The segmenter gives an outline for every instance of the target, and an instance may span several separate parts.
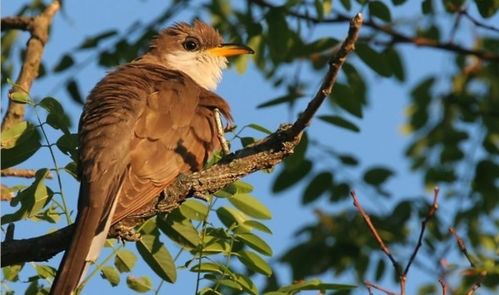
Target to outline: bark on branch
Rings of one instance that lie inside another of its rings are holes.
[[[281,126],[278,130],[264,139],[252,145],[224,157],[216,164],[204,170],[191,174],[179,176],[174,183],[165,188],[164,193],[142,210],[127,218],[112,228],[109,237],[127,237],[122,235],[121,228],[130,228],[140,224],[145,219],[160,213],[167,213],[176,208],[188,197],[195,195],[205,195],[213,193],[240,178],[256,171],[273,167],[293,152],[301,137],[303,130],[309,125],[311,120],[326,97],[330,94],[339,71],[347,56],[354,48],[363,19],[362,14],[357,14],[351,21],[348,36],[343,43],[339,51],[331,59],[329,69],[319,90],[307,107],[294,124]],[[70,240],[73,230],[71,225],[54,232],[43,236],[28,239],[18,240],[11,239],[3,242],[2,247],[1,259],[2,267],[18,263],[30,261],[44,261],[65,249]]]
[[[29,93],[34,79],[38,76],[41,60],[45,45],[48,39],[50,25],[54,16],[60,8],[60,4],[59,0],[54,0],[40,15],[33,18],[19,17],[7,17],[2,19],[2,30],[10,28],[28,30],[31,32],[31,36],[27,43],[26,53],[22,68],[16,81],[16,85],[9,91],[12,93],[20,91]],[[8,108],[2,122],[1,130],[4,130],[16,123],[24,120],[25,105],[9,100]],[[4,23],[6,26],[4,29]]]

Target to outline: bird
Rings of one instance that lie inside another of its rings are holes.
[[[219,111],[229,123],[233,121],[228,103],[214,92],[228,63],[227,57],[255,53],[252,49],[242,44],[224,43],[223,38],[214,28],[198,19],[191,24],[183,22],[174,24],[158,33],[142,56],[108,73],[89,93],[79,123],[79,149],[80,185],[77,214],[72,239],[62,259],[50,291],[52,295],[71,295],[78,287],[90,262],[95,262],[105,242],[110,227],[147,204],[161,193],[179,174],[200,170],[213,152],[221,147],[220,139],[216,124],[215,110]]]

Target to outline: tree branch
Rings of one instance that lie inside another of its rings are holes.
[[[39,69],[45,45],[48,39],[49,29],[54,16],[60,8],[60,4],[59,0],[54,0],[40,15],[34,18],[29,21],[22,17],[16,20],[13,18],[5,18],[5,20],[9,20],[11,25],[17,28],[29,28],[31,35],[30,39],[28,40],[25,58],[23,62],[22,68],[16,81],[16,85],[10,90],[10,94],[21,91],[29,93],[34,79],[38,76]],[[25,111],[24,104],[17,103],[9,99],[8,108],[2,122],[1,130],[4,130],[16,123],[23,120]],[[2,19],[2,31],[3,29],[4,19]]]
[[[406,43],[421,47],[425,47],[439,49],[460,54],[475,56],[483,60],[499,62],[499,54],[485,50],[475,49],[471,49],[460,46],[450,42],[439,42],[435,40],[419,36],[409,36],[395,30],[390,26],[381,25],[377,23],[372,19],[368,19],[364,21],[363,25],[384,33],[392,37],[391,44],[398,43]],[[336,23],[341,23],[349,21],[349,17],[340,13],[336,13],[336,16],[332,18],[320,18],[309,15],[296,12],[288,9],[286,13],[290,16],[308,21],[315,24]],[[261,7],[272,8],[277,8],[281,6],[274,5],[264,0],[246,0],[249,2],[257,5]],[[482,27],[486,27],[489,29],[493,29],[494,27],[481,24]]]
[[[187,175],[180,175],[173,184],[169,185],[159,197],[148,205],[140,212],[135,213],[113,227],[109,234],[110,237],[122,236],[121,227],[133,227],[140,224],[143,220],[159,213],[167,213],[176,208],[188,197],[196,195],[204,195],[213,193],[223,188],[237,179],[259,170],[271,168],[293,153],[294,148],[300,141],[302,132],[308,125],[321,104],[330,92],[340,68],[345,61],[348,54],[353,51],[357,36],[362,23],[362,14],[357,14],[351,21],[348,35],[337,54],[331,60],[329,68],[322,85],[303,113],[293,125],[283,125],[275,132],[264,139],[254,144],[222,158],[219,162],[207,169]],[[71,225],[54,232],[43,236],[28,239],[4,241],[2,245],[1,262],[3,266],[30,261],[45,261],[64,249],[69,242],[73,231],[73,226]]]
[[[30,178],[34,178],[36,174],[36,170],[34,169],[29,169],[9,168],[5,168],[7,169],[0,170],[0,176],[5,177],[11,177]],[[45,178],[51,179],[52,175],[48,173]]]
[[[1,31],[4,31],[14,29],[20,30],[27,31],[31,30],[31,27],[34,21],[34,17],[20,16],[15,16],[13,17],[5,17],[1,19]]]

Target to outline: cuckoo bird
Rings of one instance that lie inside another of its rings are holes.
[[[215,115],[217,109],[228,121],[232,120],[229,107],[225,100],[213,92],[222,76],[222,70],[227,68],[227,56],[254,53],[248,46],[231,43],[223,43],[223,39],[216,30],[202,22],[196,20],[193,24],[179,23],[160,32],[144,55],[129,63],[119,67],[105,76],[89,94],[79,125],[79,144],[81,175],[81,183],[73,238],[65,253],[50,292],[55,295],[71,294],[81,281],[88,264],[96,260],[105,241],[110,227],[147,204],[156,197],[181,173],[200,170],[212,152],[221,146]]]

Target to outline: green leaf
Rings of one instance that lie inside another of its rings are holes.
[[[46,121],[51,126],[56,129],[62,130],[65,134],[69,134],[69,128],[71,127],[71,123],[70,119],[65,112],[61,104],[55,98],[51,97],[46,97],[37,105],[45,109],[48,113]]]
[[[402,82],[405,81],[405,72],[402,60],[398,52],[395,48],[391,47],[387,49],[384,53],[389,64],[393,72],[393,74],[398,80]]]
[[[392,170],[382,167],[373,167],[365,172],[363,178],[366,183],[376,186],[378,186],[387,180],[390,176],[394,175],[394,173]]]
[[[68,133],[64,134],[57,140],[56,145],[59,149],[62,152],[67,155],[70,155],[72,160],[74,161],[78,161],[78,149],[79,145],[78,140],[78,134],[74,133]]]
[[[13,282],[15,282],[19,280],[19,273],[22,269],[24,265],[24,263],[22,264],[17,264],[5,267],[2,268],[3,276],[4,279]]]
[[[272,215],[271,211],[262,203],[258,199],[253,196],[249,194],[245,193],[246,194],[238,194],[234,195],[228,199],[230,203],[247,215],[259,219],[271,219]]]
[[[22,91],[18,91],[11,93],[10,93],[9,97],[11,101],[15,101],[14,102],[23,104],[32,103],[29,93],[26,92],[21,90]]]
[[[229,197],[236,194],[242,194],[249,193],[253,191],[253,187],[251,184],[241,181],[238,180],[226,186],[223,190],[225,194],[224,195],[225,197]]]
[[[24,126],[19,126],[15,127],[20,129],[14,132],[18,132],[26,127],[22,132],[22,133],[19,137],[18,134],[14,136],[18,136],[15,140],[15,145],[10,148],[2,148],[1,165],[1,169],[5,169],[19,164],[23,162],[29,158],[41,147],[40,140],[40,135],[38,132],[37,128],[30,123],[26,123],[28,124]]]
[[[333,175],[329,172],[321,172],[314,177],[307,186],[304,192],[302,199],[302,204],[307,204],[314,201],[327,191],[329,190],[333,183]]]
[[[21,207],[14,213],[10,214],[5,214],[1,219],[1,225],[27,218],[30,218],[34,216],[49,203],[54,193],[49,188],[45,186],[44,179],[49,172],[48,169],[41,169],[36,172],[34,182],[30,186],[19,193],[11,202],[14,204],[21,203]]]
[[[208,208],[206,204],[194,199],[187,199],[180,207],[180,211],[183,216],[192,220],[197,220],[201,221],[205,220],[208,214]]]
[[[289,294],[293,294],[300,291],[311,290],[316,290],[323,291],[324,294],[326,290],[347,290],[352,289],[358,287],[354,285],[339,284],[329,283],[324,283],[317,279],[313,279],[306,281],[301,281],[297,283],[287,286],[281,288],[277,291],[287,292]]]
[[[137,292],[142,293],[148,292],[148,291],[152,289],[152,282],[150,278],[146,276],[136,277],[130,275],[128,276],[127,277],[127,286],[131,289]]]
[[[272,134],[272,132],[264,127],[260,125],[253,123],[252,124],[246,125],[248,127],[261,132],[265,134]]]
[[[105,279],[114,287],[120,284],[120,274],[117,269],[112,266],[108,266],[110,265],[102,267],[101,272],[101,277]]]
[[[55,66],[53,70],[55,73],[64,71],[65,70],[72,66],[74,63],[74,61],[71,55],[67,54],[65,54],[60,60],[58,64]]]
[[[272,275],[272,270],[268,263],[264,260],[257,254],[251,251],[247,251],[243,250],[238,252],[237,251],[237,256],[240,261],[250,269],[268,276]]]
[[[354,92],[353,88],[349,85],[337,82],[334,86],[333,90],[330,96],[330,101],[333,105],[337,105],[348,112],[359,118],[363,118],[362,101],[358,94]]]
[[[288,45],[290,32],[289,31],[288,24],[285,17],[286,13],[285,9],[278,7],[280,8],[275,8],[269,9],[268,13],[265,15],[265,19],[268,25],[268,30],[266,42],[270,51],[270,55],[273,60],[277,63],[283,61],[288,50]]]
[[[206,263],[201,263],[193,266],[190,270],[192,272],[199,273],[197,272],[206,273],[214,273],[221,274],[225,273],[226,269],[226,267],[222,265],[214,263],[204,262]]]
[[[244,225],[253,229],[270,234],[272,234],[272,231],[266,226],[262,223],[258,221],[254,220],[246,220],[248,221],[244,221],[243,224]]]
[[[348,12],[351,8],[351,0],[340,0],[340,4],[341,2],[343,6]]]
[[[384,21],[389,22],[391,21],[391,14],[389,9],[383,2],[379,1],[369,1],[368,5],[371,16],[374,16]]]
[[[275,180],[273,184],[272,191],[275,193],[283,191],[295,185],[309,173],[312,167],[312,163],[308,160],[300,161],[291,168],[293,169],[287,169],[288,167],[282,170]],[[285,163],[288,163],[286,158]],[[288,159],[292,159],[292,157],[288,158]]]
[[[45,279],[52,279],[55,277],[57,270],[54,268],[48,265],[40,264],[38,264],[35,266],[35,270],[37,274],[41,277]]]
[[[273,252],[271,248],[264,240],[257,236],[251,233],[247,232],[245,233],[236,233],[235,236],[245,243],[247,245],[258,252],[264,255],[268,256],[272,256]]]
[[[499,6],[498,2],[493,0],[474,0],[475,4],[477,7],[479,12],[482,17],[487,18],[491,17],[496,14],[497,10],[498,10]]]
[[[176,268],[173,260],[169,252],[164,245],[159,239],[159,231],[156,224],[156,218],[153,217],[144,223],[140,231],[141,236],[140,240],[136,244],[137,250],[144,260],[157,275],[164,280],[172,283],[176,281]]]
[[[121,249],[116,253],[114,264],[117,270],[122,273],[125,272],[130,272],[134,267],[136,263],[137,259],[137,258],[133,252],[129,250],[125,249]]]
[[[115,30],[109,30],[101,33],[95,36],[91,37],[87,37],[83,42],[78,48],[79,49],[87,49],[96,47],[100,42],[117,34],[118,32]]]
[[[360,132],[360,129],[353,123],[339,116],[333,115],[322,115],[317,117],[323,121],[334,125],[354,132]]]
[[[433,13],[433,0],[423,0],[421,4],[421,8],[424,15],[430,14]]]
[[[356,157],[352,156],[354,155],[346,154],[341,154],[343,155],[339,155],[338,158],[341,162],[343,164],[351,166],[356,166],[360,163],[359,162]]]
[[[13,125],[8,129],[4,130],[0,139],[1,141],[1,148],[4,149],[8,149],[13,147],[17,144],[16,143],[26,130],[29,126],[29,123],[26,121],[22,121]]]
[[[84,103],[84,101],[81,95],[81,92],[77,83],[76,80],[72,79],[66,84],[66,89],[72,100],[77,103],[81,105],[85,104]]]
[[[383,54],[376,51],[366,44],[360,43],[355,46],[356,47],[355,51],[361,60],[370,68],[380,75],[384,77],[389,77],[392,75],[392,71],[387,61],[385,56]]]
[[[251,294],[255,295],[258,294],[258,290],[255,285],[252,281],[251,279],[244,275],[234,273],[233,275],[233,279],[248,292]]]
[[[246,216],[240,211],[234,208],[227,207],[225,206],[220,206],[216,211],[216,213],[221,222],[228,228],[233,227],[231,226],[237,225],[242,227],[247,230],[249,230],[243,223],[247,220],[247,216]]]
[[[164,233],[171,239],[180,245],[189,249],[197,247],[200,243],[200,239],[198,231],[194,227],[191,222],[182,215],[178,210],[174,210],[173,212],[169,213],[166,220],[162,218],[158,218],[158,226],[160,230]]]

